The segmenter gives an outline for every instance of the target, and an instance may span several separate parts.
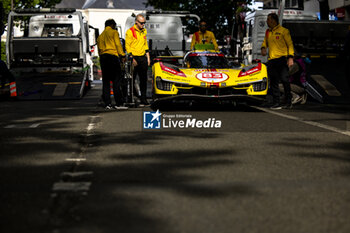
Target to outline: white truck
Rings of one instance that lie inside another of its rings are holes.
[[[17,97],[21,99],[72,99],[81,98],[83,94],[87,91],[93,78],[92,66],[93,66],[90,52],[89,35],[89,26],[83,19],[82,14],[74,9],[21,9],[10,12],[8,19],[8,29],[6,45],[7,63],[11,72],[14,74],[16,83]]]
[[[264,10],[258,10],[252,13],[247,15],[245,19],[246,25],[246,33],[243,39],[243,46],[242,48],[243,60],[245,64],[250,64],[253,60],[258,59],[266,63],[267,57],[261,57],[261,46],[263,42],[265,35],[266,29],[268,28],[266,22],[268,14],[273,13],[277,13],[278,9],[266,9]],[[284,11],[283,20],[289,21],[287,20],[318,21],[317,14],[311,12],[307,12],[300,10],[286,9]]]
[[[163,51],[167,49],[171,51],[184,51],[190,49],[190,45],[189,38],[186,37],[184,31],[186,26],[183,23],[184,20],[190,20],[197,21],[197,24],[200,19],[197,15],[182,11],[147,11],[143,13],[146,17],[146,21],[147,37],[149,44],[150,50]],[[125,32],[134,25],[135,21],[135,14],[127,18],[125,26]]]
[[[346,37],[349,33],[350,21],[332,21],[318,20],[316,13],[307,12],[300,10],[286,9],[284,12],[282,25],[290,31],[297,57],[298,56],[307,57],[311,63],[307,65],[307,83],[306,91],[315,99],[320,102],[344,101],[340,93],[347,93],[347,75],[345,67],[348,66],[344,49],[346,41]],[[264,10],[259,10],[251,14],[246,17],[247,32],[244,38],[242,51],[244,63],[249,65],[256,59],[266,62],[268,57],[261,57],[261,45],[264,39],[267,26],[266,20],[268,14],[273,12],[277,13],[277,9],[266,9]]]

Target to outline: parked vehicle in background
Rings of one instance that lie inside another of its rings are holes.
[[[318,20],[318,16],[314,13],[304,11],[295,9],[285,9],[283,16],[282,26],[289,29],[295,49],[295,53],[296,57],[308,59],[308,64],[306,67],[306,75],[308,86],[313,89],[306,88],[309,94],[317,101],[322,102],[342,101],[344,94],[349,92],[347,81],[347,72],[345,67],[347,67],[344,50],[348,29],[350,25],[350,21],[342,21]],[[267,57],[261,57],[261,45],[264,39],[267,27],[266,19],[268,14],[273,12],[277,14],[277,9],[266,9],[262,10],[258,10],[246,16],[246,33],[244,38],[242,51],[244,64],[252,64],[256,59],[266,63]]]
[[[80,98],[90,86],[90,82],[93,80],[92,63],[89,39],[89,26],[83,19],[82,14],[74,9],[20,9],[10,12],[8,19],[8,29],[6,45],[7,63],[11,72],[15,75],[17,94],[18,98],[29,99],[65,99]]]
[[[176,51],[186,51],[190,50],[190,43],[184,32],[185,28],[184,21],[189,20],[199,21],[201,19],[197,15],[182,11],[147,11],[143,14],[146,16],[146,21],[147,37],[149,45],[150,50],[157,54],[155,56],[162,55],[171,55],[169,54],[164,54],[164,51],[170,51],[176,54]],[[133,26],[135,22],[135,14],[127,18],[124,30],[126,32],[129,28]],[[179,54],[183,56],[183,52]]]
[[[247,15],[245,19],[246,25],[246,31],[245,35],[243,39],[243,45],[242,50],[243,60],[245,64],[250,64],[253,60],[258,59],[262,61],[262,62],[266,62],[266,57],[261,56],[261,46],[265,37],[265,33],[268,27],[266,21],[268,14],[273,13],[277,13],[277,9],[267,9],[263,10],[258,10],[252,13]],[[317,21],[318,19],[316,13],[307,12],[300,10],[285,9],[283,17],[284,21],[292,20],[313,21]]]

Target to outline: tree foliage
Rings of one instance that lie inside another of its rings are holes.
[[[61,2],[63,0],[13,0],[13,5],[14,9],[33,8],[42,8],[53,7],[57,4]],[[7,16],[8,14],[11,10],[11,0],[0,0],[3,2],[4,12],[5,13],[3,21],[5,24],[7,21]]]
[[[252,2],[252,0],[228,0],[224,1],[220,0],[175,0],[171,1],[167,0],[148,0],[145,6],[152,6],[156,9],[171,11],[188,11],[193,14],[197,14],[200,18],[206,21],[210,28],[209,30],[213,31],[215,34],[217,39],[222,39],[226,35],[231,35],[233,30],[234,22],[238,20],[239,13],[250,10],[246,6]],[[193,33],[194,31],[190,32]]]
[[[13,0],[13,7],[14,9],[33,8],[46,8],[53,7],[57,4],[61,2],[63,0]],[[7,25],[7,19],[8,15],[11,10],[11,0],[1,0],[3,4],[3,13],[1,21],[2,21],[3,25]],[[1,52],[1,60],[6,60],[5,57],[5,51],[4,44],[2,41],[0,50]]]

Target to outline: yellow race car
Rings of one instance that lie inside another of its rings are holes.
[[[182,60],[182,65],[175,65],[166,61],[175,60],[168,57],[159,57],[152,67],[153,83],[153,97],[155,101],[169,99],[193,99],[202,98],[214,100],[229,99],[252,98],[261,97],[267,94],[268,84],[267,68],[264,64],[259,63],[249,66],[235,66],[228,61],[223,53],[212,50],[194,50],[186,54]]]

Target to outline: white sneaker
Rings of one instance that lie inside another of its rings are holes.
[[[116,104],[113,108],[117,110],[128,110],[128,107],[124,106],[116,106]]]
[[[305,104],[307,100],[307,93],[304,93],[302,97],[302,99],[300,103],[301,104]]]
[[[114,108],[110,105],[106,105],[108,106],[105,106],[105,110],[112,110]]]
[[[302,102],[302,97],[300,96],[298,96],[292,100],[292,104],[295,104],[300,102],[301,100]]]

